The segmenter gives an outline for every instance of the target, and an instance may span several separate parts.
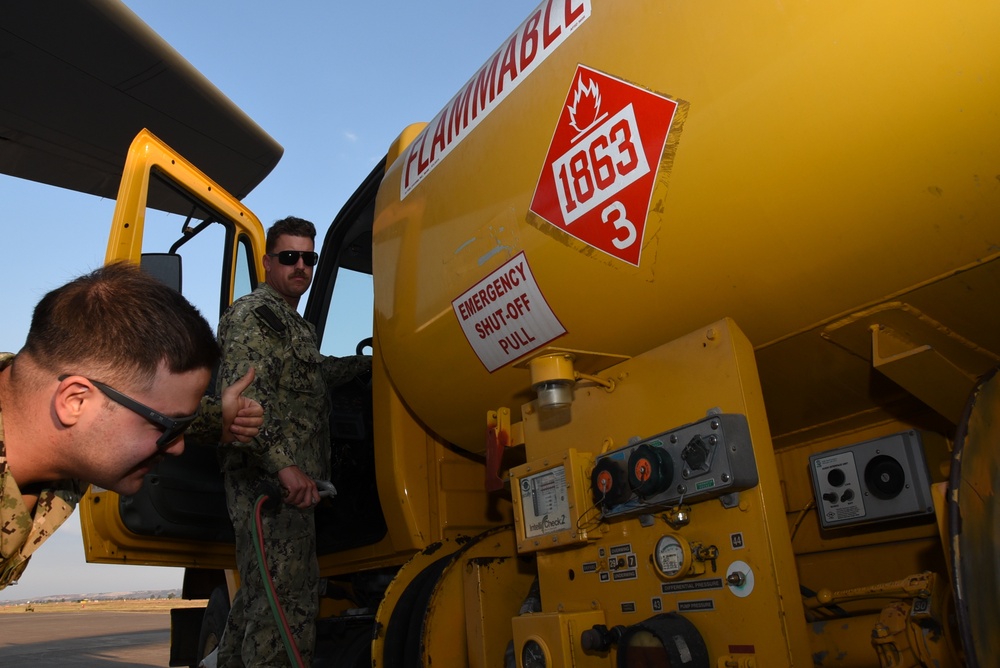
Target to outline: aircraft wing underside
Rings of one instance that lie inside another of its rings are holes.
[[[0,173],[110,198],[115,198],[129,144],[140,129],[147,128],[202,168],[208,175],[236,197],[243,198],[275,167],[284,149],[124,5],[116,0],[75,0],[67,2],[1,0],[0,5]],[[179,198],[150,203],[153,207],[179,213],[187,213]]]

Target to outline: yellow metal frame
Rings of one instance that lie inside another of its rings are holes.
[[[221,187],[147,129],[142,129],[130,146],[119,190],[104,263],[122,260],[138,263],[141,255],[150,173],[153,167],[237,228],[237,239],[242,235],[248,236],[255,251],[254,259],[257,276],[264,277],[264,270],[262,257],[265,241],[264,230],[257,216]],[[236,253],[230,271],[235,272]],[[233,287],[230,283],[230,301]]]
[[[264,230],[257,216],[215,182],[145,128],[135,138],[130,146],[120,186],[105,259],[106,264],[117,261],[140,262],[151,170],[155,169],[234,227],[232,264],[229,268],[229,277],[235,277],[239,240],[246,237],[252,246],[257,277],[263,277]],[[222,544],[140,537],[129,531],[122,521],[118,511],[119,494],[104,490],[90,490],[81,501],[79,512],[86,556],[89,562],[213,568],[229,568],[233,566],[232,546]],[[234,285],[231,278],[228,297],[232,301]]]

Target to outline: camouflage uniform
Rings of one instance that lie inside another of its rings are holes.
[[[75,481],[61,481],[48,486],[40,491],[33,513],[28,511],[22,497],[22,493],[7,466],[2,410],[0,405],[0,589],[16,582],[26,567],[32,554],[73,512],[79,500],[81,492],[80,484]],[[13,354],[0,352],[0,370],[6,368],[13,359]]]
[[[198,416],[184,432],[186,443],[192,442],[201,443],[217,443],[221,441],[223,424],[221,398],[219,396],[207,395],[202,397],[199,407]]]
[[[271,287],[264,283],[252,293],[236,301],[219,322],[219,340],[224,353],[218,381],[220,388],[232,383],[253,366],[257,378],[243,394],[261,403],[264,409],[264,423],[257,438],[247,444],[230,444],[221,449],[228,507],[235,531],[237,562],[242,582],[234,601],[219,650],[218,666],[288,666],[288,658],[259,573],[253,540],[254,504],[261,492],[273,495],[281,489],[276,472],[293,464],[315,480],[330,480],[330,445],[328,388],[343,384],[370,368],[370,357],[326,358],[319,353],[314,328]],[[310,665],[315,641],[315,618],[318,611],[318,569],[313,508],[303,510],[280,502],[276,509],[262,512],[266,562],[292,633],[306,665]]]

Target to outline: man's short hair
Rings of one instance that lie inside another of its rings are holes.
[[[296,217],[290,216],[285,218],[275,221],[267,231],[266,240],[265,252],[269,253],[273,252],[278,238],[283,235],[306,237],[315,241],[316,229],[312,222]]]
[[[122,262],[111,264],[76,279],[46,294],[35,308],[23,352],[28,354],[38,366],[54,373],[101,374],[96,379],[109,383],[125,383],[148,387],[162,364],[172,373],[182,373],[204,368],[213,369],[220,359],[220,351],[211,328],[199,311],[178,292],[131,264]]]

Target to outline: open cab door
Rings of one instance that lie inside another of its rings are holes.
[[[223,310],[236,298],[250,292],[263,277],[264,230],[257,217],[241,203],[147,130],[142,130],[131,143],[119,191],[105,262],[126,261],[135,263],[184,294],[214,326]],[[139,493],[128,497],[92,486],[79,505],[86,561],[215,569],[234,567],[233,531],[228,515],[214,444],[205,444],[186,439],[186,448],[180,457],[167,457],[147,476]],[[189,267],[197,266],[197,279],[183,285],[182,262],[185,256]],[[182,216],[162,212],[185,212]]]

